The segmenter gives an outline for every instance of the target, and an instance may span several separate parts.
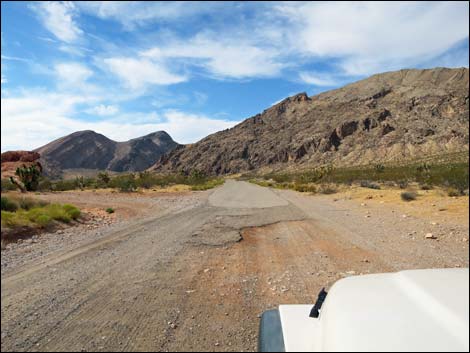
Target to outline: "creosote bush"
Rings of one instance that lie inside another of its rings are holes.
[[[418,195],[414,192],[412,192],[406,191],[408,192],[402,192],[400,195],[402,200],[405,201],[411,201],[416,200],[417,196]]]

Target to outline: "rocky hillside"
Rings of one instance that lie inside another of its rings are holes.
[[[468,150],[469,140],[469,70],[465,68],[453,69],[437,68],[425,70],[403,70],[375,75],[347,86],[311,97],[303,93],[290,97],[230,129],[213,134],[192,145],[182,146],[161,158],[151,169],[158,171],[186,171],[197,169],[213,174],[235,173],[266,167],[276,169],[313,166],[329,163],[337,165],[355,165],[389,161],[399,161],[423,156],[456,151]]]
[[[46,174],[52,175],[56,175],[61,171],[68,169],[84,169],[107,170],[119,172],[130,171],[141,171],[146,169],[153,165],[163,154],[170,151],[179,145],[165,132],[161,131],[157,132],[141,137],[124,142],[117,142],[93,131],[79,131],[58,139],[46,145],[35,150],[41,155],[41,161],[44,167]]]

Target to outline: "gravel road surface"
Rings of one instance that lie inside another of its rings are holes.
[[[131,208],[134,201],[147,211],[138,216],[130,217],[112,225],[90,229],[70,228],[62,245],[60,236],[48,235],[38,242],[12,246],[2,251],[1,315],[1,351],[255,351],[260,313],[281,304],[313,302],[319,290],[346,276],[414,268],[468,266],[468,224],[430,224],[429,220],[410,216],[404,217],[392,208],[364,206],[347,199],[334,199],[330,196],[310,196],[290,191],[273,190],[238,181],[229,180],[220,188],[202,192],[140,198],[132,196],[122,202]],[[439,236],[435,239],[425,239],[425,234],[431,231]]]

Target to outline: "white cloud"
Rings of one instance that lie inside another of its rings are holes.
[[[78,13],[75,4],[69,1],[65,1],[61,2],[57,1],[45,1],[34,3],[31,6],[37,13],[43,24],[55,37],[64,42],[70,43],[75,41],[80,37],[83,32],[78,26],[74,18],[76,17]]]
[[[84,1],[77,4],[81,9],[87,13],[103,19],[110,19],[121,23],[125,29],[132,30],[137,26],[164,21],[174,20],[195,15],[214,11],[221,4],[207,4],[195,2],[167,1],[163,2],[159,1]]]
[[[18,61],[23,62],[29,63],[30,61],[31,60],[19,57],[11,56],[1,55],[1,59],[4,60]]]
[[[416,67],[443,54],[456,43],[468,37],[468,4],[455,2],[420,3],[416,2],[285,2],[244,4],[224,3],[207,5],[194,2],[182,2],[98,1],[94,2],[47,2],[32,6],[41,14],[47,28],[62,40],[69,43],[77,39],[83,33],[75,21],[79,11],[101,19],[117,21],[137,35],[141,43],[146,41],[155,44],[135,56],[121,57],[111,54],[105,61],[111,71],[118,76],[132,89],[142,89],[149,85],[166,85],[186,81],[195,72],[200,73],[201,68],[211,77],[221,79],[246,79],[292,75],[292,71],[301,69],[304,64],[327,60],[331,63],[327,70],[312,69],[317,72],[336,70],[340,75],[361,76],[406,67]],[[204,29],[189,36],[173,33],[173,24],[185,24],[189,26],[205,21]],[[302,80],[326,86],[330,83],[317,75],[301,72],[296,75]],[[59,50],[84,57],[86,49],[63,44]],[[159,33],[141,31],[139,26],[159,23]],[[454,66],[462,61],[458,57],[447,56],[445,63]],[[117,49],[113,43],[102,44],[115,54]],[[178,72],[177,68],[185,68],[184,73]],[[130,51],[134,52],[140,49],[129,47]]]
[[[232,127],[240,121],[233,121],[220,118],[216,119],[203,115],[192,114],[176,110],[171,110],[164,113],[166,121],[159,124],[161,130],[165,130],[177,141],[181,143],[194,143],[210,134]]]
[[[39,39],[46,42],[53,43],[57,43],[57,41],[53,39],[48,37],[44,37],[38,36],[38,40]]]
[[[340,84],[340,81],[332,75],[316,72],[312,72],[304,71],[299,73],[299,77],[302,82],[313,85],[318,86],[332,87]]]
[[[53,93],[29,92],[22,96],[14,97],[2,97],[1,112],[1,147],[2,151],[17,149],[33,149],[41,146],[55,139],[79,130],[93,130],[117,141],[123,141],[157,131],[162,130],[166,131],[177,141],[183,143],[195,142],[211,133],[233,126],[238,122],[222,119],[212,119],[204,115],[192,114],[176,110],[165,111],[161,116],[153,112],[147,113],[127,113],[115,118],[97,121],[82,121],[74,118],[78,105],[92,103],[89,97]]]
[[[72,88],[77,89],[84,86],[89,78],[93,75],[93,71],[83,64],[76,62],[67,62],[55,65],[54,69],[54,73],[56,74],[59,86]]]
[[[72,55],[77,56],[83,57],[86,56],[87,52],[91,52],[92,51],[82,46],[79,46],[62,44],[62,45],[59,46],[58,49],[64,52]]]
[[[259,77],[272,77],[280,74],[281,70],[287,66],[285,63],[281,62],[279,53],[276,49],[253,44],[245,38],[239,38],[229,37],[221,40],[220,35],[210,34],[200,34],[195,37],[185,41],[181,40],[162,46],[152,48],[141,53],[142,56],[155,59],[186,59],[185,63],[191,65],[205,68],[212,75],[223,78],[233,78],[237,79]]]
[[[1,84],[7,83],[8,81],[6,77],[2,74],[1,77]]]
[[[428,58],[439,55],[461,40],[468,38],[469,30],[468,2],[434,2],[430,3],[396,2],[387,3],[383,2],[320,2],[318,3],[303,3],[291,4],[285,3],[276,7],[278,14],[285,17],[288,24],[283,30],[287,33],[288,42],[301,54],[319,58],[337,58],[341,69],[347,74],[359,75],[412,66]]]
[[[99,105],[94,107],[86,110],[87,113],[92,115],[105,116],[110,116],[114,115],[119,112],[119,108],[117,106],[113,105],[107,105],[101,104]]]
[[[104,62],[109,70],[123,80],[128,87],[136,90],[141,89],[150,84],[159,85],[168,85],[183,82],[187,80],[186,76],[171,73],[167,67],[163,64],[143,58],[112,57],[104,59]]]

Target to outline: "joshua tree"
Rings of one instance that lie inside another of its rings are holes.
[[[40,164],[35,164],[28,166],[23,164],[22,166],[17,168],[15,174],[19,178],[19,182],[12,177],[10,177],[10,181],[18,187],[22,192],[29,191],[36,191],[38,187],[40,174],[41,176],[42,169]]]
[[[107,186],[110,181],[110,177],[108,173],[106,172],[102,172],[98,173],[98,176],[97,176],[100,181]]]
[[[75,180],[75,183],[83,192],[85,183],[84,181],[84,177],[82,176],[77,176]]]

